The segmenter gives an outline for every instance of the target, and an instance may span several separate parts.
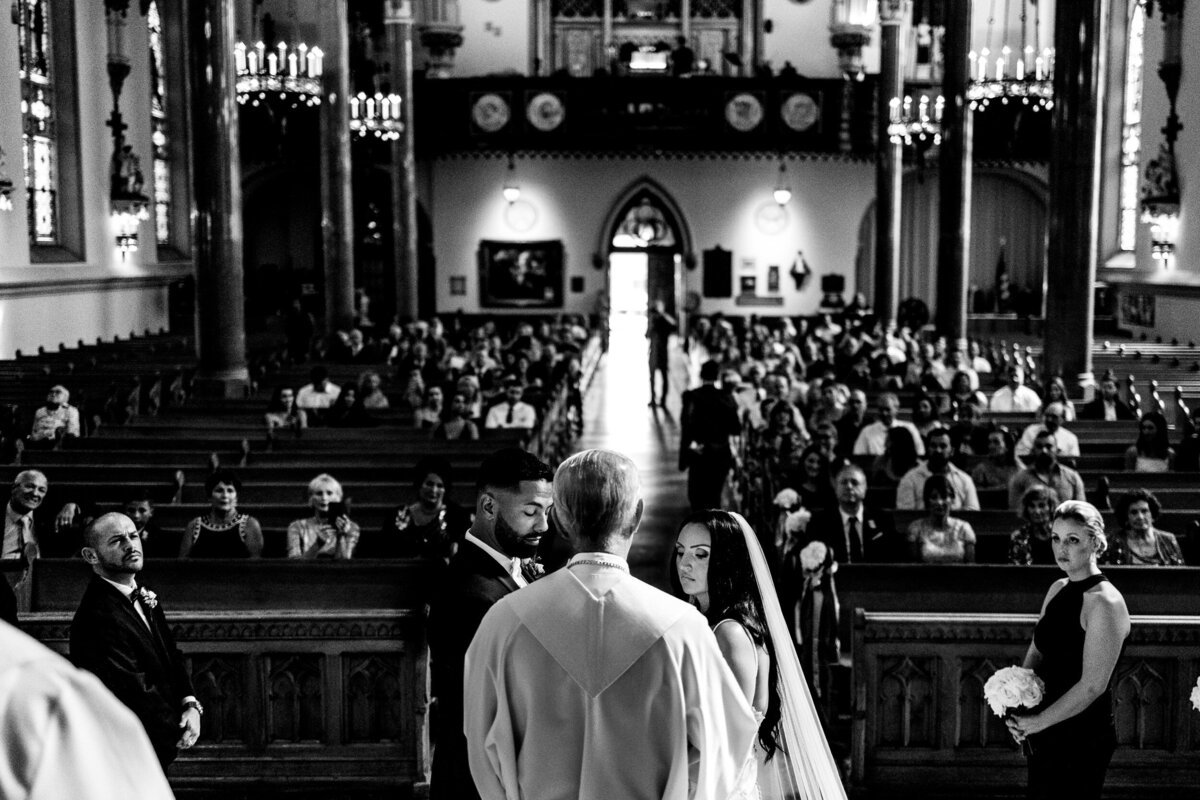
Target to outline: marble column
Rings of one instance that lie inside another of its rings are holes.
[[[877,101],[876,226],[874,309],[881,321],[895,320],[899,299],[900,248],[903,144],[891,142],[887,130],[890,120],[892,98],[903,98],[904,88],[901,66],[902,58],[901,27],[911,8],[911,0],[880,0],[881,43],[880,72]]]
[[[942,138],[939,155],[939,222],[936,323],[939,333],[946,336],[951,345],[965,351],[967,332],[967,291],[969,264],[972,152],[972,115],[965,96],[968,80],[968,52],[970,47],[972,8],[972,0],[957,0],[946,5],[946,27],[942,92],[945,100],[942,121]]]
[[[244,395],[248,382],[246,354],[241,173],[238,106],[234,86],[233,48],[235,25],[234,0],[187,0],[185,15],[187,34],[192,126],[191,150],[195,210],[196,346],[199,363],[195,383],[197,394],[233,397]]]
[[[413,16],[410,0],[385,0],[384,13],[388,50],[392,68],[392,91],[401,97],[401,117],[404,129],[399,139],[393,140],[391,147],[390,179],[392,206],[393,260],[396,315],[402,319],[414,320],[418,315],[417,196],[415,173],[413,112]]]
[[[325,286],[325,333],[350,326],[354,316],[354,269],[351,140],[349,124],[350,73],[349,62],[349,27],[346,0],[327,0],[321,3],[322,30],[332,35],[326,54],[324,80],[324,97],[321,108],[321,225]]]
[[[1107,0],[1080,0],[1056,3],[1055,32],[1054,106],[1052,116],[1049,191],[1048,254],[1044,362],[1046,374],[1062,376],[1069,387],[1091,385],[1095,273],[1098,256],[1099,165],[1101,140],[1100,107],[1105,79],[1107,12]]]

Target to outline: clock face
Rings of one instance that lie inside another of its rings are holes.
[[[736,95],[727,102],[725,113],[727,121],[736,131],[745,132],[752,130],[760,124],[763,118],[763,109],[761,101],[754,95],[749,93],[741,93]]]
[[[820,110],[815,100],[808,93],[798,92],[789,96],[781,106],[781,117],[788,127],[798,132],[806,131],[816,123],[820,116]]]
[[[547,92],[536,95],[529,103],[527,109],[527,119],[534,128],[544,132],[550,132],[559,127],[565,118],[565,108],[560,98],[555,94]]]
[[[477,98],[472,107],[471,114],[473,122],[482,130],[488,133],[496,132],[507,124],[511,116],[511,112],[507,101],[499,95],[492,93],[488,93]]]

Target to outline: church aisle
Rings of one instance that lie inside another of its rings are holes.
[[[578,449],[605,448],[624,453],[634,460],[640,471],[645,502],[644,518],[629,557],[632,574],[669,592],[668,570],[675,531],[689,509],[686,493],[686,474],[678,470],[679,419],[681,394],[687,387],[688,376],[684,356],[674,340],[671,349],[671,382],[666,408],[649,408],[648,356],[644,316],[621,315],[614,320],[609,349],[601,363],[585,402],[583,434],[577,444]]]

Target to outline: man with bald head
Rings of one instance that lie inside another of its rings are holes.
[[[613,451],[589,450],[571,456],[558,467],[553,484],[553,512],[560,532],[571,542],[575,554],[566,567],[497,602],[484,618],[465,658],[464,724],[471,773],[482,798],[642,798],[727,800],[757,730],[754,714],[721,655],[706,619],[692,606],[630,576],[627,555],[643,514],[640,480],[632,460]]]
[[[198,739],[203,708],[195,697],[181,651],[177,649],[158,597],[135,580],[143,565],[142,545],[133,520],[121,513],[107,513],[95,519],[85,530],[82,556],[95,572],[74,617],[70,632],[70,657],[75,664],[96,674],[103,684],[139,718],[164,770],[176,758],[178,750],[190,748]]]

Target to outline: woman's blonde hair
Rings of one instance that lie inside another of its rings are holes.
[[[313,490],[322,485],[329,485],[334,489],[337,495],[337,501],[343,500],[343,490],[341,485],[337,480],[327,473],[321,473],[310,481],[307,488],[307,494],[311,497]]]
[[[1106,551],[1108,546],[1103,517],[1097,508],[1088,502],[1075,500],[1068,500],[1058,505],[1053,514],[1053,520],[1066,519],[1080,523],[1087,528],[1089,533],[1097,544],[1096,555],[1101,555]]]

